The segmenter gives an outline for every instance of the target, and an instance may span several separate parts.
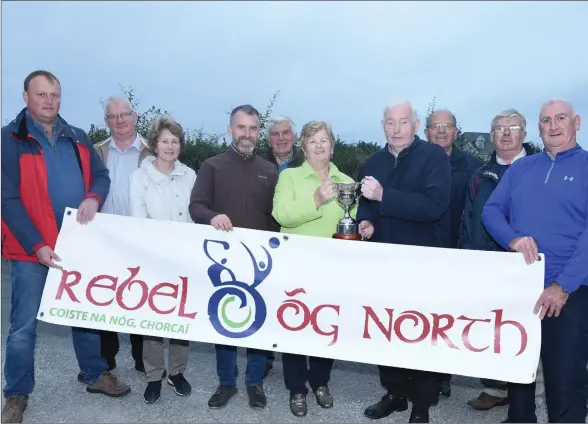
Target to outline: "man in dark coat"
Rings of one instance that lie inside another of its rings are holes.
[[[270,150],[265,158],[269,161],[277,166],[278,172],[288,168],[298,167],[305,161],[305,157],[302,151],[295,146],[297,135],[295,126],[292,120],[285,116],[280,116],[269,119],[267,126],[267,134]]]
[[[516,109],[508,109],[498,114],[492,121],[491,136],[495,149],[489,162],[478,169],[471,178],[466,194],[464,211],[459,236],[458,248],[462,249],[490,251],[505,251],[490,235],[482,221],[482,212],[486,203],[511,164],[521,158],[534,153],[531,145],[524,142],[526,134],[526,120]],[[509,400],[506,382],[487,379],[480,379],[484,388],[477,398],[470,399],[467,404],[475,410],[489,410],[495,407],[507,404]],[[540,367],[537,374],[537,395],[543,394],[542,371]]]
[[[288,168],[292,168],[300,166],[306,160],[303,152],[295,146],[297,138],[297,134],[294,122],[289,117],[283,116],[279,116],[268,119],[267,128],[267,137],[269,145],[269,150],[264,158],[277,167],[278,173]],[[269,350],[265,370],[264,379],[273,367],[275,356],[274,352]]]
[[[400,102],[389,106],[385,109],[382,124],[388,144],[372,156],[361,169],[358,180],[362,182],[362,191],[357,214],[361,237],[374,242],[446,248],[450,245],[450,217],[448,213],[451,195],[451,168],[449,159],[443,149],[437,145],[425,142],[416,136],[419,124],[416,112],[409,102]],[[384,366],[379,366],[381,384],[387,391],[380,401],[365,410],[364,415],[373,419],[385,418],[394,412],[408,410],[408,396],[413,404],[409,422],[429,422],[429,407],[436,402],[438,397],[437,373]]]
[[[447,110],[435,110],[427,117],[425,135],[428,141],[442,147],[450,159],[452,174],[452,191],[449,211],[451,224],[450,237],[450,248],[457,248],[460,225],[465,203],[467,188],[472,175],[482,164],[480,160],[470,153],[460,150],[454,144],[459,131],[454,114]],[[448,398],[451,394],[451,375],[439,373],[439,395]]]

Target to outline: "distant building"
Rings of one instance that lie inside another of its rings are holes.
[[[463,149],[473,154],[477,154],[483,161],[487,162],[490,158],[494,150],[494,146],[491,141],[489,133],[471,132],[465,132],[462,134],[463,140]]]

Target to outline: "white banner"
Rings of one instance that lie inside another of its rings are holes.
[[[76,210],[67,209],[56,247],[64,270],[50,269],[37,318],[50,323],[278,351],[523,383],[534,382],[540,351],[540,320],[532,311],[543,288],[544,260],[527,266],[520,254],[427,248],[319,238],[241,229],[226,234],[209,226],[98,214],[88,226],[75,222]]]

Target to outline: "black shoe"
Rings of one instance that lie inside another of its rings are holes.
[[[180,396],[185,396],[190,395],[192,390],[191,386],[188,382],[184,377],[182,373],[178,373],[177,375],[173,376],[169,376],[167,379],[168,384],[174,387],[175,393]]]
[[[291,394],[289,404],[290,402],[290,409],[293,414],[298,417],[303,417],[307,415],[307,408],[306,395],[299,393],[295,394]]]
[[[318,404],[323,408],[329,408],[333,407],[333,398],[331,394],[330,393],[328,386],[324,385],[326,386],[321,386],[317,388],[318,389],[314,392]]]
[[[409,421],[409,423],[429,423],[429,408],[425,407],[421,407],[413,405]]]
[[[217,409],[221,408],[227,405],[230,399],[237,393],[237,387],[219,385],[219,386],[215,392],[208,401],[208,405],[210,408]]]
[[[161,386],[162,388],[161,380],[149,382],[143,396],[145,402],[149,404],[153,404],[158,402],[161,397]]]
[[[439,381],[439,393],[438,391],[439,396],[443,397],[448,398],[451,396],[451,387],[450,382],[448,379],[447,381],[443,380],[444,381]]]
[[[84,383],[85,375],[83,372],[79,372],[77,378],[78,382],[83,383]],[[107,361],[108,366],[107,371],[109,371],[109,372],[116,368],[116,362],[114,362],[114,366],[111,366],[111,361]]]
[[[404,411],[408,409],[408,402],[406,398],[400,398],[394,397],[389,394],[385,394],[379,402],[369,407],[364,411],[364,415],[368,418],[373,419],[379,419],[384,418],[390,415],[394,412],[400,412]]]
[[[249,399],[249,406],[258,409],[263,408],[267,405],[267,400],[263,388],[260,386],[252,386],[247,388],[247,392]]]

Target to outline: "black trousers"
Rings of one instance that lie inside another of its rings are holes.
[[[308,394],[308,389],[306,385],[307,380],[312,390],[315,391],[322,386],[326,386],[329,382],[334,360],[329,358],[309,357],[287,353],[282,353],[282,361],[285,386],[289,390],[291,394]]]
[[[103,330],[100,332],[101,340],[101,355],[107,362],[110,367],[116,367],[116,355],[118,354],[120,346],[118,333]],[[136,363],[143,367],[143,336],[131,334],[130,337],[132,353],[132,356]]]
[[[437,373],[437,380],[440,382],[450,382],[451,380],[452,375],[450,374],[441,373]]]
[[[559,317],[545,317],[542,322],[542,341],[541,352],[548,419],[550,423],[585,423],[587,414],[588,389],[588,286],[582,286],[571,294],[561,312]],[[508,383],[508,389],[510,402],[508,414],[508,421],[522,423],[537,422],[535,399],[535,383],[529,384],[518,384]]]
[[[429,407],[438,400],[438,373],[400,368],[383,366],[378,366],[380,375],[380,382],[390,395],[401,398],[408,398],[415,405],[422,407]]]

